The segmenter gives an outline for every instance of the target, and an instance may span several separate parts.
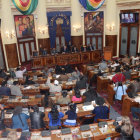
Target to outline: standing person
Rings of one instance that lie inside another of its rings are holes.
[[[127,90],[127,86],[126,85],[122,85],[122,81],[121,83],[120,81],[116,87],[114,87],[114,91],[116,92],[115,97],[116,100],[121,100],[122,99],[122,95],[127,95],[126,90]]]
[[[26,71],[26,68],[23,69],[25,70],[21,70],[19,67],[16,69],[15,76],[16,74],[16,78],[22,78],[23,80],[23,75]]]
[[[48,115],[49,119],[49,128],[52,130],[60,128],[58,127],[61,126],[61,118],[65,117],[63,116],[65,115],[61,112],[59,112],[56,105],[53,105],[51,109],[51,110]]]
[[[71,103],[70,105],[69,103],[69,110],[64,114],[67,115],[68,115],[68,119],[64,122],[64,125],[70,125],[75,126],[76,124],[77,115],[76,112],[76,104]]]
[[[134,130],[133,126],[132,125],[128,116],[123,116],[122,119],[122,121],[120,125],[119,125],[115,128],[116,132],[120,133],[121,134],[121,138],[118,140],[135,140],[133,136]]]
[[[32,110],[34,111],[32,112],[30,112],[31,127],[32,129],[36,129],[45,128],[45,124],[43,118],[45,117],[45,113],[44,113],[40,111],[39,112],[39,107],[38,106],[34,106]]]
[[[13,113],[12,120],[12,129],[22,129],[22,131],[28,131],[29,129],[29,127],[27,121],[29,118],[29,116],[23,113],[22,112],[22,107],[20,106],[16,106]]]

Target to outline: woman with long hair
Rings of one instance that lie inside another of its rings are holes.
[[[31,127],[32,129],[36,129],[45,128],[45,124],[43,118],[45,117],[45,113],[40,111],[39,112],[39,108],[36,104],[35,107],[34,105],[32,109],[33,111],[34,112],[30,112]]]
[[[64,115],[63,113],[58,111],[58,109],[56,105],[53,105],[51,109],[51,110],[48,115],[49,119],[49,128],[53,130],[54,129],[58,129],[59,127],[60,125],[61,127],[61,119],[62,117],[63,119]]]
[[[82,98],[80,94],[80,90],[78,89],[73,89],[75,90],[75,94],[72,98],[73,103],[75,101],[82,101]]]
[[[70,125],[75,126],[76,124],[77,115],[76,112],[76,104],[71,103],[70,105],[69,103],[69,110],[64,114],[67,115],[68,115],[68,119],[64,122],[64,125]]]
[[[132,125],[128,116],[123,116],[122,119],[121,125],[117,126],[115,130],[117,131],[115,132],[121,133],[121,137],[120,140],[135,140],[133,136],[133,133],[134,129]]]

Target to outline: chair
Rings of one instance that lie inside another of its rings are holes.
[[[62,107],[68,106],[68,104],[59,104],[61,108]]]
[[[72,103],[79,104],[83,103],[83,100],[79,101],[72,101]]]
[[[97,119],[98,124],[100,122],[112,121],[111,120],[113,119]]]
[[[88,115],[81,118],[79,120],[80,125],[87,124],[89,123],[85,123],[86,121],[89,122],[88,121],[93,119],[94,122],[94,118],[95,114],[90,114],[92,115]]]
[[[139,124],[137,128],[139,128],[140,126],[140,113],[137,113],[136,111],[136,115],[137,115],[139,120]]]

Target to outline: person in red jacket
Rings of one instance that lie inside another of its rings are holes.
[[[120,72],[116,74],[115,74],[112,79],[113,82],[115,83],[120,82],[124,82],[125,80],[125,76]]]

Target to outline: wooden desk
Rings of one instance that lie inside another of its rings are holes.
[[[57,55],[59,54],[53,56],[51,55],[45,56],[33,57],[32,60],[32,64],[33,68],[41,68],[47,65],[47,66],[60,65],[64,65],[65,63],[72,64],[88,63],[91,62],[99,62],[101,59],[101,54],[100,56],[101,51],[97,50],[94,51],[89,52],[85,52],[73,53],[65,54],[61,54]]]
[[[101,128],[99,128],[98,123],[90,124],[89,126],[89,130],[85,131],[81,131],[80,128],[80,126],[74,127],[69,128],[71,129],[71,133],[62,135],[60,128],[59,130],[53,130],[51,131],[51,135],[48,137],[42,137],[41,135],[41,131],[32,131],[31,133],[31,137],[32,139],[49,140],[63,140],[67,139],[71,140],[74,139],[85,140],[89,139],[94,140],[102,140],[108,137],[112,137],[110,138],[112,139],[116,137],[118,137],[121,135],[115,131],[115,126],[113,124],[114,120],[110,121],[107,122],[108,125],[107,130],[103,132]],[[6,140],[4,137],[3,140]]]
[[[107,88],[108,84],[110,81],[109,79],[105,78],[101,77],[103,76],[98,76],[97,79],[97,91],[98,93],[102,91],[103,92],[107,92]]]
[[[109,101],[110,105],[112,105],[114,101],[115,92],[113,88],[114,88],[112,84],[108,84],[107,89],[108,99],[108,103]]]
[[[43,103],[44,95],[43,95],[39,98],[35,98],[35,96],[30,96],[29,99],[22,99],[22,97],[18,96],[17,95],[15,99],[11,99],[7,96],[4,96],[3,99],[0,99],[0,104],[4,104],[7,108],[15,108],[16,106],[20,106],[25,107],[37,105],[41,106]]]
[[[123,95],[122,100],[123,101],[122,104],[122,115],[125,116],[129,116],[129,114],[131,111],[131,107],[138,107],[139,105],[139,103],[135,102],[135,100],[128,97],[128,95]],[[140,93],[139,92],[139,94],[140,94]]]

